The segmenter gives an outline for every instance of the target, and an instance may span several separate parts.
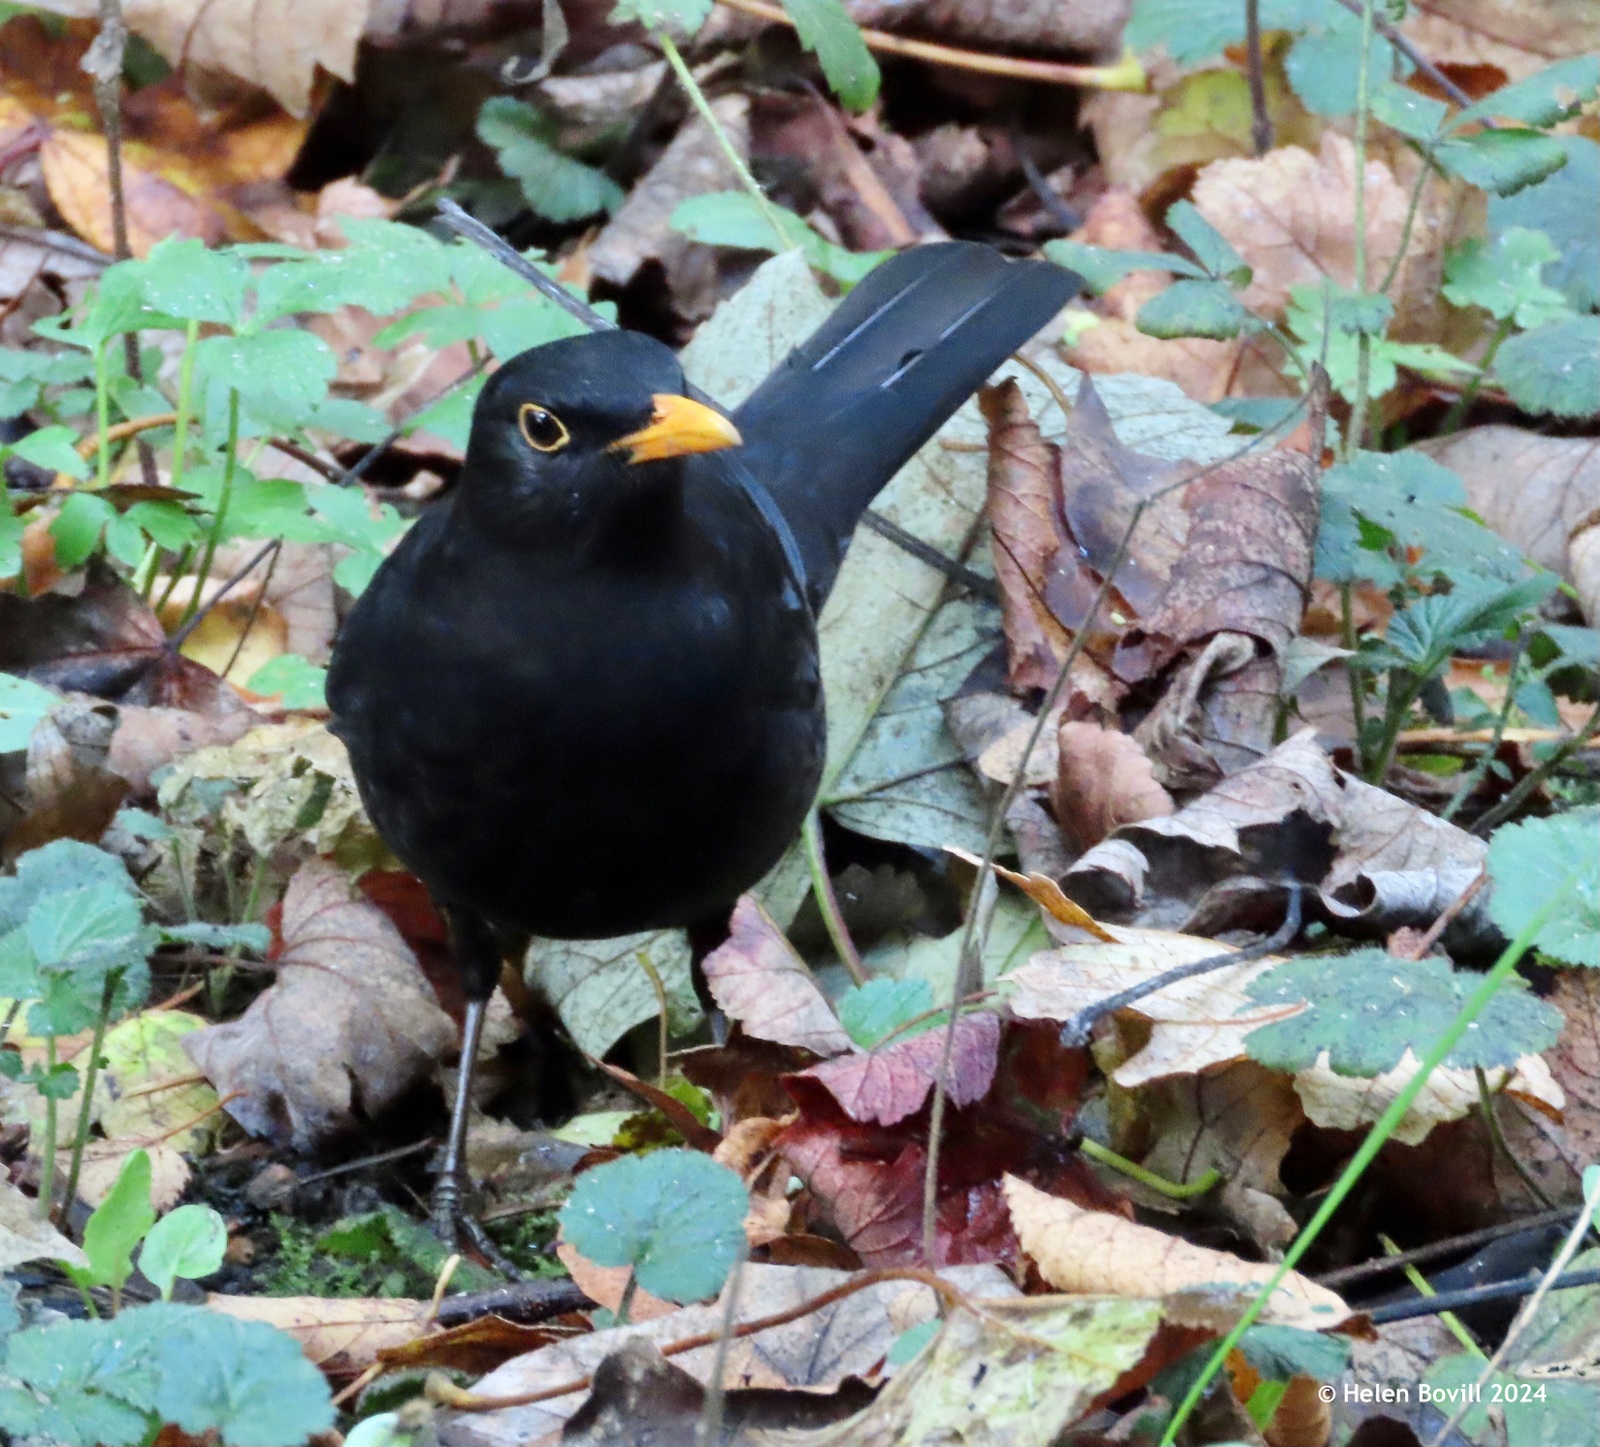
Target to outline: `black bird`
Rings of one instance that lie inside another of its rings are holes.
[[[327,697],[370,817],[395,854],[424,881],[445,917],[468,1003],[460,1079],[433,1213],[447,1235],[474,1228],[459,1209],[469,1084],[485,1010],[505,953],[530,937],[599,938],[726,917],[737,898],[779,859],[811,807],[825,756],[816,620],[857,522],[878,491],[988,375],[1076,293],[1077,278],[1048,262],[1012,261],[976,243],[944,243],[907,251],[874,270],[731,417],[690,396],[675,354],[647,336],[612,330],[550,343],[513,357],[482,388],[458,485],[408,533],[348,616],[329,671]]]

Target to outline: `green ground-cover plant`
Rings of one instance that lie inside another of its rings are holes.
[[[150,1198],[151,1170],[148,1155],[138,1150],[128,1157],[109,1195],[90,1217],[84,1232],[85,1265],[62,1263],[82,1292],[89,1319],[23,1328],[14,1302],[0,1304],[0,1426],[12,1440],[44,1440],[76,1447],[127,1447],[150,1442],[165,1423],[193,1436],[215,1433],[231,1447],[268,1447],[302,1440],[334,1422],[328,1386],[291,1336],[263,1323],[242,1321],[201,1307],[171,1303],[175,1281],[207,1277],[221,1266],[226,1244],[226,1226],[214,1209],[198,1205],[180,1207],[158,1221]],[[121,1310],[121,1295],[137,1265],[162,1300]],[[94,1292],[109,1287],[111,1317],[102,1318]]]
[[[73,840],[60,840],[22,855],[11,877],[0,878],[0,996],[26,1008],[24,1023],[29,1034],[44,1039],[45,1061],[26,1070],[16,1049],[0,1049],[0,1073],[36,1091],[43,1101],[42,1159],[54,1165],[60,1104],[83,1092],[72,1140],[67,1194],[74,1190],[90,1123],[90,1105],[106,1032],[112,1021],[139,1008],[149,994],[149,955],[162,943],[199,944],[209,948],[266,948],[267,932],[261,925],[222,926],[206,924],[155,925],[146,921],[147,905],[120,858],[96,847]],[[93,1030],[83,1069],[56,1059],[58,1038]],[[53,1169],[46,1168],[41,1179],[40,1212],[48,1217],[52,1204]]]

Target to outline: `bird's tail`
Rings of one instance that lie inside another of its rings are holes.
[[[846,298],[814,335],[793,351],[733,415],[744,441],[741,458],[765,487],[794,535],[814,607],[825,599],[857,521],[881,488],[1002,361],[1040,329],[1079,289],[1077,276],[1048,262],[1008,260],[990,246],[951,241],[907,250],[874,270]]]

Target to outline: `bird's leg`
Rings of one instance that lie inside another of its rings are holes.
[[[500,947],[491,927],[481,917],[455,909],[446,909],[452,947],[467,997],[460,1064],[444,1159],[432,1193],[431,1214],[434,1231],[450,1246],[462,1239],[500,1271],[515,1277],[522,1275],[496,1247],[477,1220],[462,1206],[466,1181],[465,1146],[472,1101],[472,1083],[488,1005],[500,968]]]

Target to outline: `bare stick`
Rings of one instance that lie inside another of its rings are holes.
[[[874,29],[862,28],[860,32],[869,49],[883,53],[896,54],[945,66],[1065,86],[1143,92],[1148,88],[1148,77],[1131,52],[1112,66],[1083,66],[981,53],[909,38]],[[793,26],[793,22],[779,6],[759,0],[719,0],[729,8],[769,22]]]
[[[1380,15],[1372,14],[1373,28],[1390,44],[1441,90],[1460,106],[1465,107],[1472,105],[1472,98],[1422,53],[1388,21]],[[1335,0],[1339,5],[1353,15],[1362,16],[1364,7],[1361,0]]]
[[[1252,140],[1256,156],[1264,155],[1272,147],[1273,129],[1268,109],[1264,80],[1264,67],[1259,16],[1259,0],[1245,0],[1246,40],[1249,85],[1252,105]]]
[[[438,218],[454,232],[478,245],[511,271],[593,331],[612,330],[616,327],[559,282],[545,274],[490,228],[470,215],[451,199],[442,198],[437,202]]]

